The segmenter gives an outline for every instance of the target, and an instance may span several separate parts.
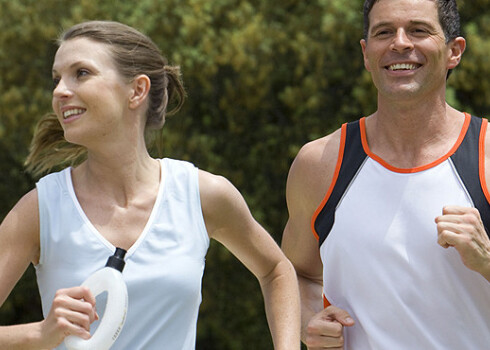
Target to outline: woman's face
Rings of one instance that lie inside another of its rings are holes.
[[[84,146],[88,148],[124,137],[124,128],[128,113],[128,100],[131,93],[131,84],[124,79],[117,70],[108,45],[85,38],[75,38],[63,42],[56,53],[53,65],[53,74],[54,88],[52,102],[53,109],[64,130],[66,141]]]

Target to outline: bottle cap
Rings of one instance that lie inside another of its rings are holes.
[[[116,248],[114,255],[110,256],[107,261],[106,266],[107,267],[111,267],[121,272],[123,271],[125,264],[124,257],[127,251],[121,248]]]

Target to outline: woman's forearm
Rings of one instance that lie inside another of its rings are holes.
[[[41,322],[37,322],[20,325],[4,326],[0,326],[0,348],[7,350],[34,350],[47,349],[42,342]]]
[[[267,318],[274,344],[274,349],[278,350],[293,349],[298,350],[300,347],[300,313],[299,294],[296,274],[292,265],[288,260],[283,260],[276,265],[269,275],[259,280],[264,297]]]

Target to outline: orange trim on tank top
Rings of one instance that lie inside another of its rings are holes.
[[[471,117],[468,113],[464,113],[465,119],[462,129],[457,140],[451,149],[445,155],[438,159],[426,165],[421,166],[412,168],[400,168],[392,166],[381,158],[375,154],[370,151],[367,140],[365,124],[365,117],[361,118],[360,121],[361,137],[363,148],[367,155],[374,160],[380,164],[384,167],[391,171],[399,173],[414,173],[426,170],[431,168],[441,163],[446,160],[452,155],[454,154],[462,142],[465,136],[468,129],[470,123]]]
[[[323,293],[322,295],[323,299],[323,304],[325,309],[326,308],[332,304],[327,300],[327,299]]]
[[[487,186],[485,174],[485,138],[488,125],[488,120],[483,118],[482,125],[480,130],[479,143],[479,173],[480,181],[482,188],[484,194],[487,201],[490,203],[490,194]]]
[[[347,125],[345,122],[341,127],[341,136],[337,162],[336,165],[334,175],[328,190],[322,201],[315,211],[311,220],[311,229],[316,239],[319,240],[319,235],[316,231],[314,224],[317,218],[327,201],[333,191],[336,182],[338,178],[343,158],[345,146],[346,134]]]

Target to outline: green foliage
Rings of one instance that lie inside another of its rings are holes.
[[[362,35],[362,1],[326,0],[284,0],[280,2],[252,0],[98,0],[65,1],[61,0],[0,0],[2,30],[0,36],[0,174],[1,218],[33,184],[22,168],[34,126],[39,117],[50,109],[52,59],[56,49],[54,41],[61,29],[86,19],[111,19],[129,24],[148,34],[174,64],[181,65],[189,98],[183,110],[168,120],[163,132],[161,147],[153,151],[155,155],[190,160],[203,169],[224,175],[234,183],[245,197],[254,215],[269,231],[278,242],[287,217],[284,192],[289,166],[301,145],[336,129],[344,122],[372,113],[376,108],[376,95],[368,73],[364,70],[359,42]],[[218,244],[213,243],[208,254],[198,332],[198,349],[271,349],[271,343],[264,314],[260,289],[254,278],[234,257]],[[489,0],[459,1],[468,47],[461,64],[449,79],[448,100],[457,107],[483,116],[490,111],[489,65],[487,55],[490,49],[490,25]],[[0,311],[0,324],[6,324],[40,319],[41,315],[33,273],[30,268]]]
[[[454,77],[450,77],[450,84],[455,89],[458,100],[468,111],[479,115],[489,117],[490,111],[489,105],[490,97],[490,67],[488,57],[488,53],[490,49],[490,40],[488,39],[490,35],[490,1],[485,0],[481,1],[463,1],[461,6],[462,12],[463,32],[467,42],[466,50],[460,67],[455,70]]]

